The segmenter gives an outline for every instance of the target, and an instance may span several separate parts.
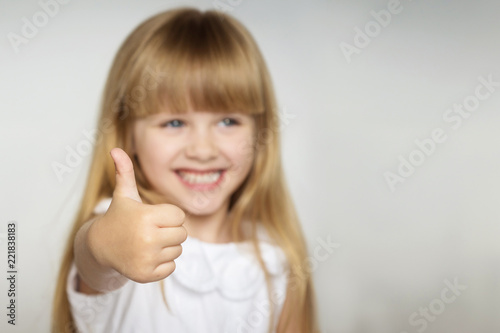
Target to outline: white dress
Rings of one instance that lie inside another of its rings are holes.
[[[283,251],[271,243],[263,232],[259,237],[264,261],[271,275],[272,291],[269,299],[264,275],[257,261],[250,243],[229,243],[221,244],[207,243],[189,236],[183,244],[183,251],[180,257],[176,259],[176,269],[170,276],[163,280],[168,309],[164,303],[159,282],[142,284],[130,281],[117,290],[102,295],[87,295],[76,291],[77,273],[76,267],[73,262],[67,282],[67,292],[74,320],[81,333],[101,333],[126,332],[143,333],[165,332],[228,333],[267,332],[270,319],[275,329],[286,295],[288,265]],[[104,200],[96,208],[95,213],[104,213],[109,206],[110,200]],[[270,318],[270,305],[275,307],[274,318]]]

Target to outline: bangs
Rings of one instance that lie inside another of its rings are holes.
[[[260,69],[264,66],[262,58],[255,43],[246,30],[237,22],[229,17],[214,11],[201,12],[188,10],[159,27],[144,44],[142,51],[138,56],[135,68],[140,69],[141,75],[130,81],[142,82],[145,97],[133,109],[133,115],[140,117],[164,111],[175,113],[183,113],[189,110],[213,112],[259,114],[264,112],[265,98],[264,93],[266,80]]]

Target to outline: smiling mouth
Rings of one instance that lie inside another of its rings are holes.
[[[216,185],[220,180],[225,170],[216,170],[202,171],[180,170],[175,170],[176,173],[183,182],[189,185]]]

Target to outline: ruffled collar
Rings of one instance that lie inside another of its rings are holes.
[[[176,269],[170,277],[174,279],[185,288],[198,293],[206,293],[217,291],[225,298],[235,300],[243,300],[249,298],[261,289],[265,282],[264,274],[254,253],[253,246],[250,242],[217,244],[204,242],[189,236],[183,244],[183,252],[180,257],[176,259]],[[272,277],[285,273],[287,269],[285,256],[279,248],[266,242],[260,242],[261,251],[265,265]]]

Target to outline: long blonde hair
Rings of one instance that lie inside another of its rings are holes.
[[[301,332],[317,332],[315,303],[311,274],[304,266],[307,261],[307,249],[296,213],[284,180],[280,156],[279,121],[276,102],[268,69],[257,45],[248,31],[236,20],[228,15],[215,11],[202,12],[189,8],[182,8],[161,13],[149,19],[137,27],[127,38],[118,51],[108,77],[103,97],[94,152],[84,195],[65,249],[57,283],[53,307],[52,332],[71,332],[75,330],[66,291],[66,282],[74,256],[73,243],[76,234],[83,224],[94,216],[93,211],[100,199],[112,196],[115,183],[115,168],[108,152],[115,147],[121,147],[132,157],[130,129],[134,119],[158,112],[165,105],[175,112],[185,112],[188,108],[216,112],[237,111],[253,115],[256,125],[256,132],[254,146],[255,158],[249,174],[241,186],[231,197],[229,214],[234,241],[242,240],[240,221],[250,221],[253,229],[251,240],[255,247],[269,286],[269,276],[260,253],[256,230],[258,225],[262,225],[270,236],[284,251],[290,264],[289,283],[287,290],[287,303],[294,305],[284,308],[285,323],[292,324]],[[144,202],[158,203],[163,200],[148,183],[135,159],[133,160],[139,193]],[[280,325],[282,331],[288,331],[287,324]]]

